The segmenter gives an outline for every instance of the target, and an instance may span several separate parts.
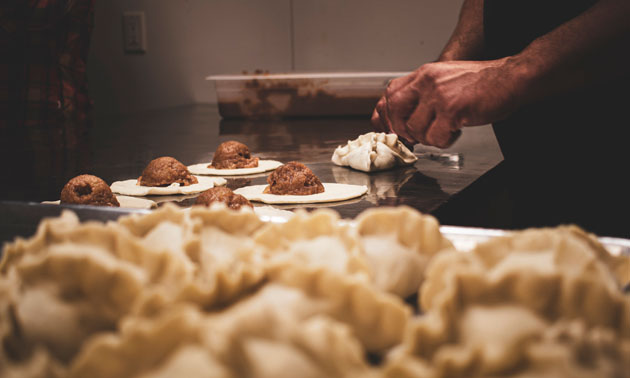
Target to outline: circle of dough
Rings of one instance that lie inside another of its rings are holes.
[[[181,186],[177,184],[173,184],[167,187],[152,187],[136,185],[138,179],[131,179],[112,183],[111,189],[114,193],[135,196],[158,195],[187,194],[191,194],[200,193],[215,186],[226,185],[226,180],[219,177],[211,177],[195,176],[199,183],[186,186]]]
[[[257,185],[244,187],[234,190],[235,193],[245,196],[248,200],[253,201],[261,202],[269,204],[297,204],[312,203],[335,202],[346,200],[359,197],[367,192],[368,188],[363,185],[356,185],[333,183],[323,183],[325,192],[309,195],[279,195],[263,193],[267,185]]]
[[[121,208],[127,208],[148,209],[157,208],[157,203],[154,201],[148,199],[122,195],[116,195],[119,202]]]
[[[115,195],[120,205],[120,208],[148,209],[152,209],[157,207],[157,203],[154,201],[148,199],[129,196],[121,195]],[[52,204],[59,205],[60,203],[60,199],[55,201],[42,201],[41,204]]]
[[[224,169],[208,168],[209,163],[201,163],[188,166],[188,170],[195,175],[229,176],[247,175],[271,171],[282,165],[281,162],[273,160],[259,160],[258,167],[230,169]]]

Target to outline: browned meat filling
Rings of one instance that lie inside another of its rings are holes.
[[[318,177],[307,167],[301,163],[292,161],[285,164],[277,168],[268,176],[267,181],[269,185],[265,188],[264,193],[284,195],[310,195],[324,192],[324,188]]]
[[[198,180],[188,171],[187,167],[177,160],[171,157],[161,157],[151,161],[143,171],[137,182],[137,185],[158,187],[163,186],[168,186],[174,183],[179,183],[180,185],[187,186],[198,183]]]
[[[214,154],[212,162],[208,167],[218,169],[254,168],[258,166],[259,159],[256,157],[252,158],[248,147],[244,144],[234,141],[228,141],[220,144],[217,148]]]
[[[214,202],[222,202],[226,204],[226,206],[232,209],[237,210],[243,206],[247,206],[253,209],[253,205],[243,196],[235,193],[227,187],[213,187],[201,193],[196,200],[195,205],[202,205],[209,206]]]
[[[92,175],[84,174],[75,177],[68,181],[61,191],[60,200],[61,204],[75,204],[116,207],[120,207],[120,204],[105,181],[98,177]]]

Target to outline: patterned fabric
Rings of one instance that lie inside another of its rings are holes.
[[[38,139],[60,138],[73,140],[84,131],[88,111],[91,105],[87,90],[86,67],[89,43],[94,21],[94,0],[1,0],[0,5],[0,128],[6,130],[27,128],[18,132],[29,134],[30,143],[36,143]]]

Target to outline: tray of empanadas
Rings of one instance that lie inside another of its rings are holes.
[[[122,376],[305,377],[625,376],[630,356],[630,296],[624,291],[630,281],[629,240],[600,238],[574,226],[507,231],[441,226],[436,218],[407,207],[383,207],[366,210],[354,219],[342,219],[331,209],[300,211],[281,221],[264,221],[248,206],[230,207],[241,202],[231,193],[207,193],[209,204],[185,209],[168,203],[152,211],[131,212],[109,221],[81,219],[70,207],[41,221],[34,233],[5,244],[0,267],[0,367],[6,376],[103,377]],[[228,202],[213,203],[213,196],[227,196]]]

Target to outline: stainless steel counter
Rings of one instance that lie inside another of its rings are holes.
[[[417,146],[414,152],[420,157],[414,166],[369,174],[334,165],[330,160],[334,148],[372,129],[368,118],[314,118],[271,121],[229,120],[221,119],[215,106],[207,105],[194,105],[122,117],[96,119],[89,135],[79,149],[68,151],[51,148],[15,147],[15,163],[10,166],[12,182],[3,182],[0,200],[30,203],[28,221],[19,219],[18,205],[5,203],[0,208],[4,235],[11,237],[11,223],[36,223],[39,214],[44,215],[53,211],[38,203],[45,200],[56,200],[65,182],[78,174],[88,173],[96,175],[108,182],[138,177],[148,162],[154,158],[167,155],[174,157],[186,165],[211,161],[214,150],[224,140],[237,140],[246,144],[255,156],[282,161],[298,160],[308,165],[323,182],[334,182],[368,185],[369,192],[361,198],[337,203],[301,206],[309,209],[320,207],[331,207],[340,213],[342,217],[352,218],[365,209],[376,206],[408,205],[423,212],[435,214],[443,223],[489,227],[503,227],[500,223],[487,224],[490,218],[478,214],[478,223],[470,217],[471,212],[459,208],[478,203],[478,199],[468,199],[456,209],[440,213],[441,209],[500,163],[502,157],[490,126],[466,128],[461,139],[449,149],[442,151]],[[266,174],[227,179],[229,188],[266,183]],[[95,208],[85,213],[85,217],[109,219],[127,211],[112,212]],[[182,206],[190,206],[195,198],[180,198],[175,202]],[[484,200],[490,199],[493,195],[484,191]],[[281,206],[292,210],[297,206]],[[457,222],[460,213],[464,222]]]

